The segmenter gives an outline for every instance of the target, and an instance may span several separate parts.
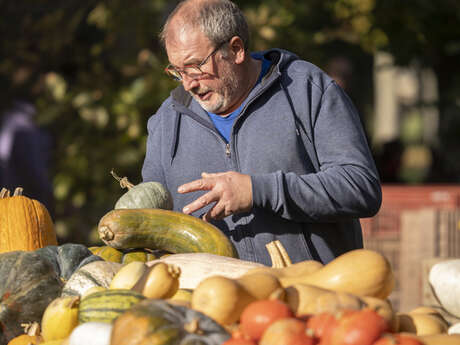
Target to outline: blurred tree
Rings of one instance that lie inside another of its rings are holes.
[[[146,120],[167,96],[174,85],[162,72],[167,59],[156,37],[164,20],[177,1],[155,0],[112,1],[92,0],[0,1],[1,20],[0,65],[0,104],[6,104],[17,92],[25,90],[35,102],[38,110],[37,122],[54,135],[53,183],[56,200],[55,219],[61,240],[88,243],[92,241],[88,236],[102,215],[112,208],[116,200],[123,192],[109,173],[112,168],[120,175],[126,175],[134,184],[141,181],[140,171],[145,150]],[[460,83],[460,19],[460,3],[455,0],[409,0],[404,2],[393,0],[313,0],[305,1],[283,0],[241,0],[236,2],[245,10],[253,33],[251,47],[255,50],[277,47],[288,49],[327,70],[333,57],[345,57],[351,64],[350,94],[361,111],[365,125],[372,120],[372,55],[377,50],[389,50],[400,64],[410,63],[414,57],[427,66],[433,67],[439,78],[440,107],[443,120],[441,144],[458,151],[459,126],[450,125],[458,120],[458,99]],[[451,173],[458,179],[460,168],[455,160]]]

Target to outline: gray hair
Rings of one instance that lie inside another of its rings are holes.
[[[185,19],[187,24],[200,29],[215,46],[228,41],[234,36],[240,37],[243,42],[246,52],[249,48],[249,30],[248,25],[243,13],[236,4],[229,0],[206,0],[202,1],[192,0],[185,0],[180,2],[167,19],[159,36],[162,43],[164,46],[168,33],[168,27],[171,21],[176,15],[180,15]]]

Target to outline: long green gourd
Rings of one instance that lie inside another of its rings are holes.
[[[231,242],[223,232],[213,225],[198,218],[175,211],[156,209],[115,209],[103,216],[98,225],[99,236],[107,245],[118,249],[135,248],[146,248],[163,250],[173,253],[187,253],[200,252],[238,258],[237,251]]]

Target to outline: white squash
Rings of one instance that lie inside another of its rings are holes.
[[[211,276],[218,275],[233,279],[238,278],[245,274],[248,270],[258,267],[268,267],[259,263],[251,262],[234,258],[205,253],[183,253],[179,254],[172,254],[159,259],[145,263],[150,266],[158,262],[163,262],[168,264],[172,264],[179,267],[181,271],[181,274],[179,278],[179,287],[182,289],[193,289],[204,279]]]
[[[460,322],[459,322],[457,323],[456,323],[450,326],[448,330],[448,334],[460,334]]]
[[[108,323],[98,322],[86,322],[76,327],[72,332],[69,337],[69,345],[110,345],[110,340],[112,328],[112,324]]]
[[[108,288],[114,276],[122,266],[122,264],[113,262],[103,261],[96,261],[85,265],[73,273],[64,286],[61,296],[81,296],[88,290],[96,286],[100,286]]]
[[[460,317],[460,259],[452,259],[437,263],[430,269],[429,276],[429,281],[435,296],[438,300],[441,306],[448,312],[456,317]]]

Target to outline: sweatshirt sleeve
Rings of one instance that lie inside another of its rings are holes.
[[[161,130],[160,123],[161,119],[158,113],[151,116],[148,121],[147,127],[148,133],[146,145],[146,153],[142,169],[142,176],[143,182],[147,182],[154,181],[161,183],[166,186],[163,170],[161,166]]]
[[[253,194],[253,206],[270,210],[283,218],[301,222],[330,222],[346,219],[368,217],[372,216],[378,212],[381,202],[381,188],[378,175],[359,116],[355,108],[346,94],[335,82],[331,82],[323,91],[316,108],[313,120],[313,143],[317,155],[320,168],[318,172],[304,175],[300,175],[290,172],[279,171],[271,173],[252,176]],[[302,118],[308,117],[303,114]]]

